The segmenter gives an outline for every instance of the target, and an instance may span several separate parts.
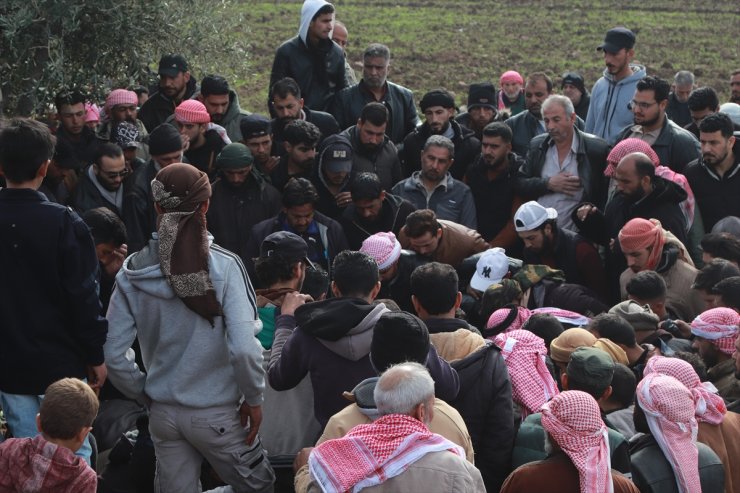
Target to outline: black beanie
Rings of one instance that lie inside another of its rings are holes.
[[[379,319],[374,328],[370,355],[371,363],[379,374],[393,365],[409,361],[418,363],[422,365],[426,363],[430,347],[430,339],[428,330],[424,322],[417,317],[406,312],[386,312]]]
[[[455,104],[454,97],[447,91],[443,89],[435,89],[425,94],[420,102],[420,107],[423,113],[428,107],[440,106],[444,108],[455,108]]]
[[[181,137],[177,129],[172,125],[168,123],[163,123],[156,127],[149,135],[149,153],[153,156],[157,156],[175,152],[182,149],[183,146]]]

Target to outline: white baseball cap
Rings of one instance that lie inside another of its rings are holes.
[[[476,265],[476,270],[470,281],[470,286],[476,290],[485,292],[490,285],[499,283],[507,275],[509,268],[509,263],[504,248],[496,247],[483,252]]]
[[[514,215],[514,220],[515,230],[518,232],[534,230],[548,220],[557,219],[558,215],[557,210],[553,208],[546,208],[535,201],[530,201],[521,205]]]

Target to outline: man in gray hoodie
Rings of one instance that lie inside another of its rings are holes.
[[[149,407],[149,426],[157,459],[157,483],[163,491],[197,491],[201,464],[205,458],[223,481],[241,491],[272,491],[274,475],[257,435],[262,419],[264,376],[261,347],[255,336],[262,326],[257,316],[255,293],[238,256],[215,245],[206,229],[206,216],[211,190],[207,175],[188,164],[174,163],[162,169],[152,182],[152,193],[158,214],[157,233],[141,251],[127,258],[117,277],[107,316],[111,328],[104,350],[110,362],[109,375],[114,385],[126,395]],[[131,346],[137,336],[147,373],[143,373],[136,364]]]
[[[635,34],[629,29],[622,27],[618,27],[607,31],[604,42],[596,49],[603,52],[606,67],[603,75],[594,85],[591,94],[591,100],[585,124],[585,131],[605,139],[608,143],[613,145],[618,133],[625,127],[633,123],[633,116],[628,106],[635,92],[637,82],[647,74],[644,66],[630,63],[634,57]]]

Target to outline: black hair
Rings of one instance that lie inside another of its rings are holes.
[[[258,257],[254,259],[255,271],[258,279],[263,287],[270,287],[280,282],[290,281],[293,277],[293,268],[296,263],[300,262],[300,260],[290,263],[279,255],[267,257]]]
[[[641,92],[650,90],[654,92],[655,101],[659,103],[668,99],[670,92],[670,84],[665,80],[655,76],[646,76],[638,81],[636,85],[636,90]]]
[[[114,143],[106,142],[99,145],[95,151],[93,161],[98,167],[102,167],[102,157],[117,158],[123,156],[123,151],[120,146]]]
[[[702,290],[715,295],[714,286],[725,278],[740,276],[740,269],[734,264],[727,260],[719,258],[715,258],[704,266],[696,275],[695,279],[692,285],[692,289]]]
[[[592,319],[586,328],[598,332],[599,337],[608,339],[617,344],[621,344],[628,347],[633,347],[636,343],[636,338],[634,329],[630,323],[618,315],[606,313],[607,314],[601,314]]]
[[[332,266],[333,279],[337,288],[341,293],[343,297],[353,297],[364,298],[368,296],[375,287],[379,279],[379,273],[377,264],[375,260],[364,252],[345,250],[337,255],[334,260]]]
[[[327,271],[323,269],[320,265],[314,263],[314,267],[307,266],[305,272],[305,276],[302,287],[301,293],[308,294],[312,296],[314,300],[319,300],[322,295],[327,295],[330,283],[329,275]]]
[[[319,17],[326,14],[331,14],[335,12],[335,9],[333,5],[329,3],[327,3],[318,10],[311,20],[312,22],[314,21]]]
[[[568,377],[568,390],[576,390],[584,392],[592,396],[596,400],[600,399],[604,394],[604,393],[611,384],[611,380],[602,379],[598,381],[586,375],[577,375],[568,373],[567,369],[570,368],[572,363],[569,363],[566,369],[566,373]],[[585,382],[578,379],[582,376],[585,377]]]
[[[383,191],[383,187],[376,173],[368,172],[363,172],[356,175],[354,179],[350,184],[350,192],[353,201],[364,200],[374,200],[379,198]]]
[[[315,187],[307,178],[291,178],[287,183],[283,189],[282,202],[283,207],[287,208],[304,205],[309,203],[316,204],[319,198]]]
[[[485,126],[481,134],[486,137],[501,137],[504,142],[511,143],[513,138],[513,134],[509,126],[502,122],[491,122]]]
[[[719,99],[714,89],[710,87],[701,87],[694,90],[690,94],[687,103],[690,111],[699,111],[707,109],[715,113],[719,106]]]
[[[723,305],[736,310],[740,310],[740,277],[731,277],[722,280],[714,286],[714,293],[719,294]]]
[[[565,330],[561,322],[556,318],[550,314],[546,313],[535,313],[526,321],[522,328],[523,329],[533,333],[544,340],[546,348],[549,348],[551,342],[561,334]]]
[[[627,294],[638,300],[646,302],[656,300],[660,300],[665,299],[667,290],[665,281],[661,275],[654,271],[647,270],[638,273],[626,284],[626,290]]]
[[[35,120],[24,118],[13,118],[0,129],[0,168],[8,181],[14,183],[21,183],[32,180],[36,177],[38,171],[42,164],[53,157],[55,148],[55,139],[47,126]]]
[[[301,91],[299,85],[293,78],[286,77],[279,80],[272,86],[271,90],[272,98],[277,97],[281,99],[287,98],[289,95],[293,95],[297,99],[301,99]]]
[[[535,72],[530,74],[527,79],[527,83],[533,82],[540,81],[540,80],[545,81],[547,88],[548,93],[551,93],[553,89],[553,81],[548,75],[543,72]]]
[[[702,250],[713,257],[727,260],[740,264],[740,239],[728,233],[707,233],[702,239],[700,243]]]
[[[74,105],[87,102],[88,98],[85,94],[80,91],[76,89],[65,89],[56,94],[55,100],[55,105],[57,112],[61,112],[61,107],[65,105]]]
[[[432,262],[418,267],[412,272],[410,279],[410,294],[415,296],[422,307],[431,315],[439,315],[450,311],[454,306],[457,298],[459,278],[454,268],[448,264],[436,262]]]
[[[370,102],[363,107],[360,116],[360,121],[364,123],[367,122],[375,126],[380,126],[385,125],[388,121],[388,109],[382,103],[376,102]]]
[[[630,368],[620,363],[615,363],[614,368],[614,372],[611,384],[612,388],[612,393],[609,399],[616,402],[624,409],[633,404],[635,397],[637,383],[635,374]]]
[[[149,94],[149,89],[142,85],[138,85],[136,86],[130,86],[129,89],[137,94],[137,96],[141,96],[143,94]]]
[[[309,146],[316,146],[321,138],[321,133],[317,126],[307,121],[298,119],[289,122],[285,127],[283,133],[283,140],[293,146],[301,144]]]
[[[125,225],[118,215],[106,207],[97,207],[99,208],[89,209],[82,214],[82,218],[89,228],[92,236],[96,245],[107,243],[111,243],[118,247],[127,242],[127,233]]]
[[[655,166],[654,164],[647,155],[636,155],[638,156],[633,156],[634,164],[636,172],[640,178],[647,176],[651,178],[651,181],[654,181],[655,176]]]
[[[207,75],[202,79],[200,92],[202,97],[206,97],[210,95],[224,95],[229,94],[229,85],[227,81],[224,77],[217,75]]]
[[[728,139],[733,136],[734,126],[731,118],[727,114],[720,112],[706,116],[699,124],[699,131],[703,133],[713,133],[719,131],[724,138]]]

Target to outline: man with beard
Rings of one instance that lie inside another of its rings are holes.
[[[584,285],[593,291],[603,300],[608,299],[608,294],[605,271],[597,250],[591,242],[575,232],[557,227],[557,218],[558,212],[554,209],[544,207],[535,201],[524,203],[516,212],[513,221],[518,235],[524,244],[524,253],[522,259],[526,264],[543,265],[563,271],[568,283]]]
[[[603,184],[603,174],[609,149],[608,145],[603,139],[584,133],[576,128],[576,115],[571,100],[565,96],[554,95],[549,97],[541,104],[541,111],[548,134],[537,135],[531,142],[526,164],[519,169],[519,178],[518,182],[520,193],[526,198],[537,200],[544,207],[552,207],[558,211],[558,226],[563,229],[575,230],[571,216],[574,210],[583,199],[598,204],[604,204],[606,193]]]
[[[390,51],[388,47],[381,44],[373,43],[368,46],[363,55],[363,77],[359,83],[344,89],[336,95],[331,111],[339,124],[340,128],[345,129],[356,123],[363,109],[368,103],[375,102],[381,103],[389,109],[390,117],[385,133],[396,146],[401,143],[406,135],[413,130],[420,123],[413,97],[413,93],[408,89],[387,80],[390,63]]]
[[[454,161],[454,146],[451,140],[441,135],[432,135],[427,140],[421,154],[421,170],[413,173],[411,177],[401,181],[393,187],[392,193],[410,202],[418,209],[432,209],[439,218],[460,224],[472,229],[477,229],[477,220],[474,200],[469,187],[463,182],[452,177],[449,171]]]
[[[304,105],[301,90],[295,80],[288,78],[283,78],[272,86],[271,112],[276,116],[272,121],[273,155],[283,156],[286,151],[283,145],[285,129],[287,125],[296,120],[302,120],[314,124],[320,132],[320,139],[317,144],[330,135],[339,133],[340,129],[334,117],[328,113],[310,109]]]
[[[125,199],[126,200],[128,186],[124,184],[124,179],[131,173],[126,166],[122,150],[118,145],[110,143],[100,144],[93,163],[84,170],[73,195],[72,203],[75,209],[81,214],[88,210],[100,207],[108,208],[121,218]]]
[[[352,200],[349,190],[350,174],[352,170],[353,152],[350,142],[346,136],[340,134],[331,136],[325,140],[320,149],[316,168],[312,177],[312,182],[316,188],[319,197],[316,207],[318,211],[335,220],[339,220],[343,212]]]
[[[532,138],[541,134],[546,133],[546,129],[542,119],[541,108],[542,104],[552,93],[553,84],[551,79],[544,73],[537,72],[530,75],[527,80],[524,91],[525,103],[526,110],[506,120],[505,123],[511,128],[513,136],[512,143],[512,147],[513,151],[521,156],[526,156]]]
[[[678,126],[666,116],[666,110],[670,88],[668,81],[652,76],[647,76],[636,83],[636,90],[630,105],[634,118],[634,125],[625,127],[616,138],[616,143],[630,137],[642,140],[649,143],[658,156],[661,164],[670,168],[678,173],[682,173],[687,164],[700,156],[700,146],[696,138],[688,131]]]
[[[281,192],[290,179],[295,177],[311,178],[315,161],[316,149],[321,137],[319,129],[312,123],[302,120],[292,120],[285,128],[283,135],[284,140],[283,145],[285,152],[270,176],[271,183]]]
[[[735,377],[735,364],[732,359],[738,337],[738,324],[740,324],[740,315],[732,308],[718,307],[707,310],[694,319],[691,324],[691,332],[694,337],[692,345],[707,366],[707,375],[709,380],[717,389],[719,395],[723,397],[728,404],[740,400],[740,384]]]
[[[215,124],[219,125],[225,129],[229,138],[233,142],[237,142],[241,140],[242,136],[240,128],[240,122],[242,117],[248,113],[240,108],[238,96],[236,92],[230,88],[228,82],[222,76],[214,75],[206,75],[201,82],[200,92],[196,98],[203,103],[209,113],[211,122]]]
[[[70,200],[73,189],[72,185],[77,183],[77,176],[83,164],[78,160],[70,143],[65,140],[58,139],[55,144],[54,154],[50,162],[47,173],[38,189],[40,193],[44,194],[49,201],[63,205],[67,205]]]
[[[475,136],[474,132],[462,126],[453,119],[456,111],[454,97],[447,91],[443,89],[435,89],[425,94],[420,102],[421,109],[425,116],[426,122],[415,129],[404,138],[402,150],[399,154],[403,168],[405,176],[409,177],[415,172],[421,170],[421,154],[427,140],[432,135],[439,135],[451,140],[454,145],[454,161],[449,171],[454,179],[462,179],[469,164],[473,162],[480,150],[480,142]]]
[[[573,103],[577,115],[581,118],[585,120],[590,104],[591,95],[585,87],[583,76],[577,72],[566,72],[563,76],[561,87],[563,94],[569,98]]]
[[[115,142],[115,129],[120,123],[125,122],[134,125],[137,129],[141,139],[147,137],[147,132],[143,122],[137,118],[138,114],[138,98],[135,92],[124,89],[115,89],[107,96],[104,108],[104,117],[103,121],[99,126],[96,133],[97,137],[102,140],[108,142]]]
[[[510,116],[514,116],[525,110],[525,100],[523,88],[524,86],[524,80],[519,72],[510,69],[502,74],[499,81],[501,89],[498,92],[497,98],[499,111],[505,110],[509,112]]]
[[[252,259],[258,257],[261,242],[270,234],[279,231],[289,231],[303,238],[308,246],[308,259],[328,271],[332,261],[337,254],[343,250],[347,249],[347,243],[341,225],[337,222],[315,210],[315,205],[318,200],[318,195],[314,186],[310,181],[304,178],[292,178],[284,188],[282,198],[282,210],[277,215],[257,223],[250,231],[247,241],[247,268],[253,273],[253,264]]]
[[[517,170],[524,164],[524,159],[511,151],[512,132],[508,126],[500,121],[487,124],[482,133],[481,153],[467,170],[464,181],[470,188],[472,193],[477,215],[478,231],[492,247],[501,247],[512,253],[511,249],[519,246],[512,218],[522,202],[515,188]]]
[[[381,181],[384,189],[389,190],[402,179],[401,165],[396,147],[387,135],[387,130],[389,114],[387,107],[378,102],[370,102],[363,109],[355,125],[341,133],[348,138],[353,148],[353,163],[352,170],[353,174],[361,172],[374,172]]]
[[[190,99],[182,102],[175,110],[174,117],[174,123],[181,135],[185,152],[184,154],[190,164],[209,175],[210,180],[215,176],[215,162],[216,158],[226,144],[217,130],[209,128],[210,116],[205,106],[198,100]]]
[[[709,231],[719,220],[726,216],[740,216],[740,147],[733,133],[733,123],[725,113],[715,113],[703,119],[699,125],[702,156],[687,166],[685,174],[690,184],[701,212],[705,230]]]
[[[281,159],[277,156],[271,155],[271,151],[273,147],[272,130],[271,120],[262,115],[254,113],[242,118],[240,124],[240,129],[242,136],[241,142],[248,147],[253,157],[255,169],[261,176],[269,182],[271,173]]]
[[[461,114],[455,117],[455,121],[468,128],[474,131],[476,138],[481,139],[484,127],[490,123],[498,119],[498,113],[496,109],[496,99],[495,95],[496,91],[494,85],[489,82],[483,83],[471,84],[468,91],[467,112]]]
[[[647,74],[644,66],[631,63],[634,58],[635,33],[623,27],[618,27],[607,31],[604,42],[596,49],[603,52],[605,67],[603,75],[594,85],[591,92],[591,100],[585,126],[585,131],[598,136],[613,144],[618,134],[625,126],[630,124],[632,117],[628,108],[628,104],[633,94],[636,83]]]
[[[216,167],[218,178],[213,185],[209,208],[207,212],[207,222],[215,243],[239,255],[244,263],[248,263],[246,248],[249,231],[257,223],[275,215],[281,210],[280,193],[254,170],[252,155],[247,147],[240,143],[233,143],[225,146],[216,159]]]
[[[345,87],[345,58],[343,50],[329,38],[333,28],[335,7],[324,0],[304,0],[301,11],[301,20],[298,35],[284,42],[277,50],[274,59],[270,79],[271,89],[281,79],[289,77],[295,80],[306,98],[306,106],[312,110],[325,111],[335,94]],[[272,89],[268,101],[272,101]]]
[[[158,73],[160,78],[158,91],[153,94],[140,108],[139,117],[149,132],[159,125],[167,121],[168,117],[173,114],[176,107],[183,101],[192,97],[196,88],[196,80],[192,78],[186,61],[182,55],[176,54],[163,55],[160,60]]]
[[[386,191],[375,173],[362,172],[355,176],[350,185],[351,202],[345,210],[340,220],[351,249],[358,250],[365,239],[374,234],[384,232],[391,232],[397,235],[405,223],[407,216],[416,209],[411,203]]]

